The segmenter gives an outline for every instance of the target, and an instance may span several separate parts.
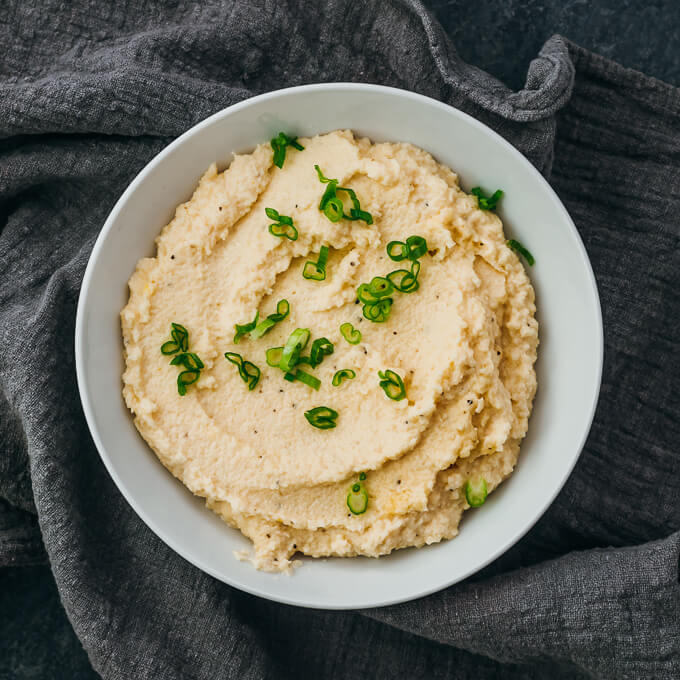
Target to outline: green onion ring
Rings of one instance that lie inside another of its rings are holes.
[[[402,379],[398,374],[391,370],[387,370],[383,372],[378,371],[378,375],[380,379],[379,385],[384,391],[387,397],[395,401],[400,401],[406,397],[406,390]]]

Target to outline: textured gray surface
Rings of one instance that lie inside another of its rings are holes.
[[[669,454],[677,424],[677,402],[670,401],[652,421],[652,433],[642,438],[657,391],[677,394],[677,364],[660,364],[678,330],[671,325],[678,304],[667,297],[669,256],[677,250],[677,229],[671,229],[670,210],[677,193],[666,196],[657,188],[678,177],[677,129],[658,103],[664,93],[647,84],[632,103],[626,85],[599,87],[613,110],[627,110],[607,131],[582,116],[597,83],[584,81],[580,99],[578,78],[575,101],[560,114],[553,181],[574,215],[595,266],[603,299],[608,347],[604,404],[579,470],[549,514],[520,545],[474,580],[466,592],[480,594],[473,584],[495,576],[504,584],[503,572],[571,549],[633,544],[664,536],[678,527],[677,507],[662,500],[677,490],[671,481],[678,478],[677,462]],[[670,80],[677,76],[679,17],[672,3],[617,3],[618,11],[610,14],[608,3],[543,3],[452,3],[432,2],[463,57],[520,86],[528,63],[550,32],[562,31],[577,41]],[[308,614],[305,629],[315,649],[340,648],[359,659],[370,644],[384,653],[373,665],[381,675],[409,670],[412,677],[492,677],[498,672],[496,662],[450,648],[449,643],[483,652],[474,640],[464,640],[431,597],[421,610],[423,621],[402,608],[373,615],[439,641],[425,644],[419,636],[393,632],[387,639],[380,624],[342,615]],[[0,613],[3,620],[0,639],[0,677],[86,677],[83,654],[56,602],[44,568],[0,570]],[[43,173],[14,174],[3,190],[1,209],[14,216],[39,197],[68,216],[72,205],[59,202],[65,190],[77,192],[89,183],[124,184],[127,165],[165,142],[138,137],[133,143],[90,135],[68,144],[70,163],[62,164],[65,139],[49,134],[38,141],[0,142],[0,153],[20,154]],[[292,608],[276,607],[236,593],[228,601],[243,625],[250,627],[275,661],[274,669],[295,668],[308,649],[299,638],[299,613]],[[73,40],[62,44],[64,63],[83,56],[78,39],[88,35],[86,12],[67,25],[57,8],[41,17],[26,11],[15,12],[0,7],[0,27],[9,23],[29,50],[10,55],[3,78],[45,59],[35,41],[60,30]],[[663,588],[664,567],[658,562],[656,584],[647,578],[628,582],[627,617],[618,628],[620,650],[631,650],[642,616],[657,615],[658,627],[648,644],[649,649],[670,634],[663,626],[667,612],[657,598],[647,600],[660,611],[648,613],[636,598],[645,589]],[[59,224],[34,222],[14,245],[28,256],[50,229],[61,229],[65,236],[47,256],[59,264],[59,246],[76,253],[79,245],[70,241],[67,218]],[[2,422],[3,452],[18,453],[0,461],[0,479],[14,479],[22,474],[21,419]],[[45,291],[44,301],[66,316],[65,326],[48,329],[69,347],[74,299],[69,279]],[[606,619],[591,619],[591,645],[603,666],[586,666],[606,678],[612,641],[598,639],[597,624],[606,630]],[[602,496],[600,484],[606,464],[631,467],[613,494]],[[546,677],[546,662],[534,659],[530,666],[505,665],[502,677]],[[560,585],[580,597],[579,574],[585,559],[557,571]],[[650,467],[660,467],[670,480],[657,483],[658,497],[651,508],[628,500],[648,497]],[[656,122],[647,126],[652,145],[645,154],[630,136],[638,131],[628,123],[638,115]],[[4,484],[2,494],[23,511],[31,509],[30,487]],[[634,152],[634,164],[652,194],[649,203],[639,202],[639,188],[620,164]],[[96,28],[102,38],[131,29],[113,10]],[[579,663],[577,649],[569,649],[562,631],[575,621],[544,622],[556,627],[555,649]],[[638,666],[629,677],[663,677],[664,670],[653,671],[660,658],[637,657]],[[170,67],[201,73],[186,55],[159,53]],[[82,451],[82,475],[102,479],[98,463]],[[597,161],[573,167],[568,160],[592,147],[598,150]],[[337,659],[312,656],[318,675],[337,669]],[[521,572],[527,580],[551,578],[550,564],[543,563],[533,572]],[[96,91],[82,93],[76,109],[86,119]],[[16,549],[12,555],[40,557],[32,532],[27,533],[29,551]],[[549,668],[554,677],[578,677],[566,662]],[[635,556],[641,574],[656,554],[654,547]],[[46,479],[56,495],[65,491],[64,480],[53,474]],[[81,426],[68,427],[68,442],[88,439]],[[630,272],[646,272],[644,293],[641,297]],[[97,177],[88,161],[94,148],[104,169]],[[106,205],[88,207],[92,225],[105,214]],[[37,276],[24,282],[24,290],[42,290],[45,282]],[[258,68],[246,66],[242,87],[256,81]],[[125,117],[126,101],[110,115],[113,126]],[[500,659],[517,659],[516,650],[490,650]],[[656,352],[641,366],[635,359],[652,344]],[[144,41],[131,42],[128,50],[144,58]],[[592,570],[603,589],[612,571]],[[173,585],[180,573],[170,568],[160,582]],[[73,401],[73,382],[61,384],[65,401]],[[54,131],[84,124],[76,120],[60,120]],[[677,592],[667,591],[666,608],[677,606]],[[158,21],[160,9],[150,7],[148,24]],[[395,77],[386,66],[376,79],[389,80]],[[677,116],[677,97],[663,99]],[[616,263],[607,255],[612,247],[620,256]],[[498,606],[502,591],[494,590],[493,606]],[[56,177],[56,192],[43,183]],[[78,609],[78,601],[66,600],[71,612]],[[668,644],[663,654],[668,657],[678,651]],[[587,515],[574,512],[572,506],[586,507]],[[666,321],[653,311],[667,309]],[[71,669],[60,659],[70,659],[76,664]],[[161,549],[160,563],[171,558]],[[213,585],[202,584],[207,598]],[[586,606],[581,615],[598,613]],[[71,598],[78,588],[68,583]],[[8,304],[23,304],[15,296]],[[561,582],[567,573],[574,581]],[[586,180],[591,191],[581,190]]]
[[[545,41],[555,34],[563,35],[585,48],[674,85],[680,86],[680,6],[676,0],[496,0],[481,2],[458,0],[425,0],[425,4],[433,11],[451,38],[463,59],[491,73],[514,89],[522,88],[528,65]]]

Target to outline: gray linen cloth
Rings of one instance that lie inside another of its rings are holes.
[[[105,678],[580,678],[680,678],[680,610],[678,572],[680,542],[680,91],[595,56],[559,37],[551,38],[530,66],[524,90],[513,92],[482,71],[463,63],[443,31],[416,0],[232,1],[103,3],[93,0],[32,2],[8,0],[0,11],[0,564],[17,565],[49,560],[65,609],[96,670]],[[76,301],[87,258],[105,217],[129,181],[171,139],[210,114],[256,93],[300,83],[343,80],[377,82],[420,92],[465,110],[503,134],[547,176],[574,217],[594,267],[602,300],[606,343],[604,381],[594,425],[582,456],[567,485],[541,521],[516,547],[471,579],[417,602],[365,612],[309,611],[267,602],[231,589],[184,562],[151,533],[121,497],[99,459],[82,416],[74,374],[73,339]]]

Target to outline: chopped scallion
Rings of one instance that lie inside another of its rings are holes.
[[[321,407],[316,407],[305,412],[304,415],[310,425],[319,429],[330,429],[335,428],[337,424],[338,412],[328,407],[320,406]]]
[[[400,401],[406,397],[406,390],[402,379],[398,374],[391,370],[387,370],[383,372],[378,371],[378,375],[380,379],[379,385],[384,391],[387,397],[395,401]]]
[[[359,483],[355,483],[351,487],[346,499],[347,505],[352,514],[359,515],[366,512],[368,505],[368,494],[364,487]]]
[[[513,239],[507,240],[507,245],[512,249],[522,256],[527,262],[529,266],[533,266],[535,262],[533,255],[519,242]]]
[[[224,355],[226,359],[237,366],[239,374],[243,381],[247,383],[249,390],[253,390],[259,381],[261,373],[259,368],[251,362],[243,359],[242,355],[232,352],[226,352]]]
[[[470,193],[477,197],[478,207],[482,210],[492,211],[496,209],[498,202],[503,195],[503,191],[499,189],[494,192],[489,198],[480,187],[473,187]]]
[[[350,380],[355,378],[356,374],[354,370],[350,369],[342,369],[337,371],[334,375],[332,379],[332,385],[337,387],[346,379]]]
[[[468,503],[471,507],[478,507],[484,504],[488,494],[486,482],[484,478],[477,478],[475,479],[468,479],[465,484],[465,496]]]
[[[354,328],[352,324],[348,322],[346,322],[340,325],[340,331],[344,339],[350,344],[354,345],[359,343],[362,339],[362,335],[360,331]]]
[[[282,132],[280,132],[275,138],[271,139],[270,143],[273,150],[273,162],[277,167],[282,168],[285,160],[287,147],[290,146],[295,149],[301,151],[305,149],[297,140],[297,136],[292,137]]]
[[[281,359],[279,366],[284,372],[290,371],[297,363],[301,352],[306,346],[309,340],[310,334],[310,329],[298,328],[291,333],[283,349]]]

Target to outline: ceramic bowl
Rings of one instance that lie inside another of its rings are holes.
[[[537,170],[511,145],[485,125],[455,108],[410,92],[378,86],[354,84],[322,84],[285,89],[257,96],[223,110],[187,131],[155,157],[132,182],[116,204],[100,232],[86,270],[78,306],[75,343],[78,384],[87,421],[102,460],[124,497],[150,529],[186,560],[220,580],[256,595],[295,605],[325,608],[367,608],[421,597],[462,580],[497,558],[529,530],[556,497],[577,461],[591,424],[600,385],[603,350],[602,322],[596,284],[584,246],[563,204]],[[190,197],[202,173],[214,160],[222,167],[228,166],[233,152],[246,152],[281,131],[304,136],[347,128],[376,141],[407,141],[421,147],[458,173],[463,187],[503,188],[505,194],[499,212],[509,238],[516,238],[530,248],[537,262],[529,271],[536,292],[540,340],[537,368],[538,392],[516,471],[489,498],[483,508],[465,513],[457,538],[419,549],[404,549],[382,558],[308,559],[292,575],[264,573],[235,558],[234,552],[251,545],[238,531],[227,526],[166,470],[137,432],[122,397],[123,350],[119,314],[128,297],[127,282],[139,258],[154,255],[154,239],[172,217],[176,206]]]

